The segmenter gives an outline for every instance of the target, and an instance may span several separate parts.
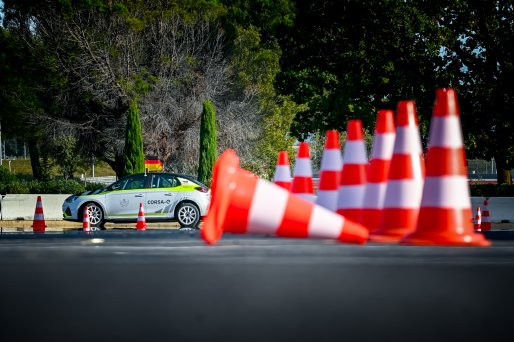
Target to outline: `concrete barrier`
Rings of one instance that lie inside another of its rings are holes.
[[[1,199],[0,204],[0,220],[18,220],[20,219],[29,220],[33,219],[37,197],[37,194],[8,194]],[[514,197],[493,197],[489,199],[489,206],[491,221],[496,223],[504,221],[514,222]],[[62,204],[69,194],[41,194],[45,219],[54,220],[58,220],[62,219]],[[472,207],[474,216],[474,211],[478,205],[483,209],[483,202],[484,198],[480,197],[471,197]]]
[[[508,221],[509,222],[514,222],[514,197],[490,197],[489,200],[488,207],[490,214],[491,222],[495,222],[495,223]],[[484,207],[483,202],[485,198],[479,197],[471,197],[473,210],[474,211],[479,205],[482,211]]]
[[[0,205],[0,214],[1,220],[33,220],[37,198],[38,194],[7,194],[2,199]],[[54,220],[62,219],[62,205],[65,199],[71,195],[67,194],[41,194],[45,219]]]

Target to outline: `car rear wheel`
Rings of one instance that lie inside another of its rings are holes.
[[[86,206],[88,207],[91,230],[99,230],[103,228],[104,220],[104,216],[102,208],[96,203],[92,202],[88,202],[83,208],[83,210]]]
[[[195,204],[189,202],[185,202],[179,204],[176,210],[176,217],[181,227],[187,227],[196,228],[199,222],[200,218],[200,212],[198,208]]]

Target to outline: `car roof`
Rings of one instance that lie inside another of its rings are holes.
[[[193,181],[199,184],[208,188],[209,187],[191,175],[180,173],[160,172],[149,172],[145,175],[157,174],[155,175],[170,175],[172,176],[185,178],[189,180]],[[146,174],[144,173],[136,173],[138,174],[132,174],[125,177],[131,176],[138,175],[144,175]],[[122,179],[125,178],[124,176]]]

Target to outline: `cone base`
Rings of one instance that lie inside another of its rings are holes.
[[[221,237],[223,233],[223,222],[225,219],[225,214],[223,214],[227,206],[230,195],[229,190],[229,184],[235,172],[235,170],[239,168],[239,159],[234,151],[230,150],[226,150],[218,159],[213,169],[211,189],[211,201],[207,215],[204,220],[200,234],[205,243],[210,244],[215,244]]]
[[[32,225],[33,231],[34,232],[45,232],[45,230],[47,226],[45,223],[37,223]]]
[[[405,230],[403,228],[396,233],[393,231],[388,231],[388,234],[379,234],[375,233],[370,235],[369,240],[373,242],[386,243],[397,243],[401,241],[405,236],[406,235]]]
[[[365,227],[360,224],[347,219],[345,221],[342,232],[338,239],[339,241],[347,243],[360,244],[364,244],[367,242],[369,235],[368,231]]]
[[[462,235],[457,235],[449,236],[446,234],[428,233],[413,233],[401,241],[402,244],[413,245],[431,245],[454,246],[490,246],[491,242],[485,239],[483,235],[479,233],[473,233]]]

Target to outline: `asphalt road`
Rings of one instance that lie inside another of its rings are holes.
[[[195,231],[162,230],[156,231],[110,230],[87,235],[78,231],[39,234],[25,233],[0,234],[0,341],[336,341],[511,341],[514,319],[514,231],[492,232],[493,246],[485,248],[416,247],[370,244],[363,246],[345,245],[327,241],[287,239],[269,237],[225,235],[217,246],[205,246]]]

